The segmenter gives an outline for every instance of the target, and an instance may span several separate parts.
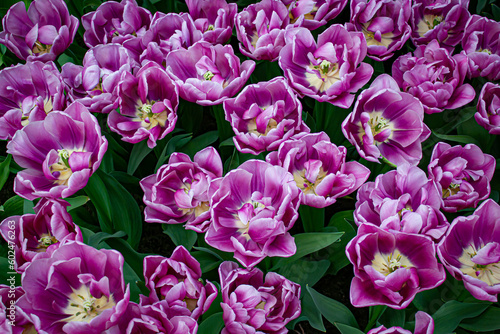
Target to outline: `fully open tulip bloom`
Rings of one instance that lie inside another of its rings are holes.
[[[500,85],[488,82],[487,82],[481,90],[478,101],[477,108],[477,113],[475,114],[475,118],[479,125],[483,126],[491,134],[496,135],[500,135]]]
[[[30,316],[23,311],[20,307],[15,304],[24,293],[23,287],[16,287],[0,284],[0,331],[4,334],[24,334],[28,333],[47,334],[47,333],[39,328],[39,324],[34,324]],[[14,284],[9,278],[6,283]]]
[[[186,222],[186,228],[201,232],[205,232],[210,221],[210,199],[217,185],[216,179],[222,177],[223,167],[221,159],[217,151],[211,146],[195,154],[193,161],[185,153],[172,153],[168,164],[161,166],[157,173],[144,178],[140,183],[141,187],[145,193],[143,199],[146,206],[144,212],[146,222],[174,224]]]
[[[288,8],[291,22],[298,26],[303,26],[309,30],[313,30],[324,25],[329,21],[337,17],[347,4],[348,0],[281,0]]]
[[[447,269],[456,279],[463,280],[465,288],[477,299],[497,302],[500,291],[500,206],[492,200],[488,199],[478,207],[472,215],[466,217],[460,216],[454,220],[447,234],[438,247],[438,253],[441,260]]]
[[[145,284],[151,294],[147,297],[141,295],[141,305],[152,305],[154,306],[163,301],[168,305],[169,313],[175,315],[186,315],[190,316],[194,319],[198,319],[203,313],[207,311],[217,295],[217,289],[213,283],[209,282],[204,285],[201,281],[202,272],[199,262],[182,246],[178,246],[174,251],[169,259],[161,256],[148,256],[144,258],[144,272]]]
[[[6,68],[0,71],[0,139],[11,139],[16,131],[20,129],[31,121],[43,120],[50,111],[54,110],[63,110],[66,105],[66,98],[64,94],[64,85],[60,74],[56,66],[53,62],[44,63],[37,61],[33,61],[23,65],[18,65]]]
[[[254,59],[260,59],[273,61],[277,60],[279,53],[285,44],[285,29],[288,25],[290,21],[289,12],[285,5],[279,0],[264,0],[248,6],[236,16],[236,30],[240,51],[245,55]]]
[[[4,31],[0,32],[0,43],[5,44],[18,58],[26,60],[39,60],[45,62],[54,60],[70,46],[76,33],[79,23],[77,18],[69,15],[69,12],[64,0],[35,0],[30,5],[26,12],[25,2],[19,2],[12,6],[2,20]]]
[[[500,80],[500,46],[498,42],[500,38],[500,22],[476,15],[472,15],[467,23],[462,41],[462,46],[469,60],[469,70],[468,74],[470,78],[479,77],[484,77],[490,81]]]
[[[451,52],[455,46],[461,42],[463,37],[465,27],[471,15],[468,10],[469,0],[447,0],[443,1],[427,0],[413,0],[411,24],[412,30],[411,38],[415,45],[424,45],[433,40],[436,39],[442,47],[446,48]]]
[[[118,101],[119,111],[112,111],[108,117],[108,124],[112,131],[119,133],[124,141],[132,143],[137,143],[145,139],[149,148],[156,147],[156,141],[162,139],[174,129],[177,119],[177,109],[179,101],[179,95],[177,86],[163,69],[163,68],[154,62],[149,62],[139,70],[135,76],[129,72],[123,73],[117,88]]]
[[[125,288],[123,273],[124,258],[118,251],[104,249],[98,250],[79,242],[69,241],[44,258],[40,257],[28,267],[22,277],[22,285],[25,293],[19,300],[17,305],[39,322],[41,329],[49,333],[98,334],[113,326],[125,312],[129,299],[129,288]]]
[[[107,141],[101,134],[101,130],[95,117],[80,103],[74,102],[64,112],[58,111],[51,112],[43,121],[32,122],[17,132],[7,146],[7,152],[13,155],[14,160],[22,167],[26,169],[17,174],[14,185],[14,191],[21,196],[31,200],[41,197],[49,197],[53,198],[67,197],[86,186],[90,175],[98,169],[107,147]]]
[[[378,175],[374,182],[365,183],[358,192],[354,219],[357,224],[374,224],[386,230],[392,230],[418,234],[425,234],[437,242],[445,234],[449,225],[445,217],[439,210],[441,206],[441,194],[434,182],[427,177],[424,171],[415,166],[405,164],[385,174]]]
[[[220,104],[225,100],[233,96],[243,87],[253,71],[255,67],[255,61],[247,60],[240,64],[240,60],[234,53],[233,48],[229,45],[212,45],[206,42],[199,42],[186,50],[182,49],[170,52],[167,57],[166,64],[167,73],[173,78],[180,88],[180,96],[187,101],[194,102],[203,106]]]
[[[424,114],[423,107],[419,100],[407,93],[401,92],[395,80],[386,73],[376,78],[369,88],[363,91],[358,97],[353,112],[342,122],[342,130],[344,135],[356,148],[362,157],[369,161],[377,162],[380,158],[384,158],[397,165],[408,163],[416,166],[422,157],[422,150],[421,143],[430,135],[430,131],[423,122]]]
[[[351,304],[357,307],[380,305],[386,305],[395,309],[402,309],[407,307],[412,301],[418,292],[435,288],[444,282],[446,276],[443,266],[437,262],[435,246],[431,239],[422,235],[383,230],[376,226],[369,224],[362,224],[358,230],[358,235],[348,243],[346,253],[349,260],[354,266],[354,277],[351,283],[350,296]]]
[[[139,65],[133,58],[131,52],[119,44],[111,43],[112,44],[99,45],[87,51],[83,61],[83,66],[76,65],[72,63],[67,63],[62,66],[62,77],[69,91],[69,97],[71,101],[77,101],[88,107],[91,112],[108,113],[116,109],[118,105],[117,100],[118,96],[117,91],[117,86],[124,72],[131,72],[136,69]]]
[[[411,29],[408,23],[411,15],[411,0],[353,0],[350,5],[351,7],[351,17],[350,22],[347,26],[349,30],[362,32],[365,36],[367,44],[367,52],[369,57],[379,61],[383,61],[392,57],[395,51],[401,49],[410,37]]]
[[[203,40],[213,44],[224,44],[231,38],[235,17],[238,11],[238,7],[236,3],[227,3],[226,0],[185,0],[189,10],[189,13],[193,19],[197,29],[203,33]]]
[[[138,38],[142,37],[149,27],[151,20],[151,14],[147,9],[138,6],[135,0],[123,0],[119,3],[115,1],[107,1],[101,4],[97,9],[82,16],[82,24],[85,30],[84,37],[85,44],[89,47],[94,47],[100,44],[116,43],[120,44],[129,39]]]
[[[422,311],[418,311],[415,315],[415,329],[413,333],[410,331],[402,328],[398,326],[387,328],[383,325],[379,327],[370,330],[367,334],[434,334],[434,321],[432,317],[428,314]]]
[[[211,206],[212,222],[205,236],[207,243],[216,248],[226,252],[234,252],[234,257],[246,267],[253,267],[267,256],[290,257],[297,251],[294,239],[289,232],[298,217],[299,197],[300,192],[291,174],[282,167],[272,165],[260,160],[249,160],[227,174],[222,180],[219,188],[212,197]]]
[[[488,154],[484,154],[479,147],[473,144],[468,144],[463,147],[459,145],[452,147],[448,144],[440,141],[434,148],[428,168],[429,176],[434,180],[442,194],[443,201],[442,210],[449,212],[455,212],[465,208],[476,207],[480,201],[489,197],[491,191],[490,182],[495,171],[496,161],[494,157]]]
[[[309,132],[309,128],[302,121],[302,105],[297,96],[288,85],[283,77],[278,77],[268,82],[263,82],[246,86],[238,96],[224,101],[224,108],[227,121],[231,123],[235,136],[233,140],[237,149],[244,153],[258,154],[264,151],[275,151],[281,143],[296,134],[304,132]]]
[[[0,233],[5,240],[12,242],[15,246],[16,261],[15,262],[15,268],[17,272],[22,273],[31,262],[35,259],[37,255],[46,252],[51,252],[58,248],[61,244],[68,240],[84,241],[79,227],[73,223],[73,221],[66,208],[70,204],[61,200],[42,199],[34,208],[35,214],[25,214],[21,216],[15,216],[5,219],[0,225]],[[15,235],[14,241],[10,236]]]
[[[223,317],[226,327],[222,330],[222,334],[255,333],[287,333],[285,325],[300,315],[301,309],[299,300],[301,288],[299,284],[293,282],[278,274],[271,272],[266,274],[265,279],[262,271],[256,268],[250,270],[238,268],[237,263],[225,261],[219,266],[219,274],[221,282]]]
[[[475,96],[474,88],[469,84],[463,84],[467,73],[468,63],[467,57],[462,53],[451,56],[449,52],[445,49],[440,47],[437,40],[433,40],[429,44],[420,46],[415,51],[413,56],[410,54],[398,57],[392,66],[392,75],[402,90],[411,94],[419,99],[422,103],[424,107],[424,111],[429,114],[443,111],[445,109],[453,109],[461,107],[472,101]]]
[[[367,47],[365,39],[362,33],[347,31],[342,25],[336,24],[331,26],[318,36],[317,44],[310,31],[304,28],[290,29],[285,36],[286,45],[280,52],[279,64],[293,89],[302,96],[309,96],[321,102],[328,102],[343,108],[349,108],[354,100],[354,93],[369,81],[374,69],[369,65],[362,62],[366,55]]]
[[[346,148],[342,146],[337,147],[324,132],[319,133],[306,134],[296,139],[292,138],[281,144],[278,151],[270,153],[265,159],[272,164],[283,167],[293,174],[295,182],[301,191],[301,203],[314,207],[322,208],[335,203],[337,198],[348,195],[355,191],[366,181],[370,174],[370,170],[357,162],[346,162]]]

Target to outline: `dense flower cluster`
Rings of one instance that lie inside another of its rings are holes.
[[[500,290],[500,218],[495,135],[500,134],[500,85],[500,67],[500,24],[492,4],[494,19],[470,13],[469,0],[282,0],[240,1],[215,0],[155,1],[85,1],[35,0],[14,4],[2,19],[0,63],[7,65],[14,54],[25,63],[0,69],[0,140],[6,140],[7,157],[0,159],[0,190],[11,172],[15,196],[0,205],[0,234],[7,243],[9,269],[19,274],[21,286],[0,284],[0,332],[5,333],[135,334],[140,333],[196,334],[203,327],[220,325],[221,334],[284,334],[304,317],[316,328],[321,328],[321,314],[330,321],[335,304],[311,288],[308,280],[319,273],[335,273],[351,261],[353,269],[349,300],[354,307],[384,306],[380,316],[364,331],[378,333],[429,334],[435,330],[432,316],[420,310],[404,327],[386,325],[390,312],[407,308],[414,300],[418,310],[426,307],[416,294],[439,287],[446,279],[445,267],[477,299],[497,303]],[[146,223],[159,223],[172,241],[161,256],[137,253],[143,213]],[[328,254],[328,260],[314,258],[348,231],[355,237],[344,241],[345,254]],[[347,209],[327,225],[324,213]],[[170,8],[181,13],[163,13],[155,8]],[[453,146],[435,139],[464,144]],[[487,5],[482,0],[476,11]]]

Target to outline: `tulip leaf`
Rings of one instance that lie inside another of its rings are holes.
[[[442,140],[451,141],[464,144],[471,143],[478,145],[479,144],[477,140],[470,136],[466,135],[446,135],[433,132],[434,135],[438,138]]]
[[[193,257],[200,263],[202,273],[205,273],[219,267],[219,266],[222,262],[222,260],[217,258],[217,257],[210,253],[203,251],[199,250],[201,251],[192,251],[190,252]]]
[[[178,147],[181,147],[191,140],[192,136],[191,134],[180,134],[171,138],[163,150],[160,156],[159,156],[157,164],[155,168],[155,172],[167,161],[172,153],[176,151]]]
[[[96,233],[89,237],[87,244],[93,247],[97,249],[101,242],[111,238],[120,238],[127,235],[123,231],[119,231],[113,234],[109,234],[104,232],[100,232]]]
[[[152,149],[147,146],[147,140],[144,140],[134,145],[133,146],[130,156],[127,169],[127,173],[131,175],[133,175],[141,163],[147,155],[151,153]]]
[[[222,142],[229,138],[234,136],[234,133],[231,124],[225,118],[225,112],[222,106],[223,105],[216,105],[211,107],[216,121],[218,131],[220,140]]]
[[[11,216],[22,215],[23,213],[24,200],[21,196],[15,195],[3,203],[3,209],[4,209],[0,216],[2,220]]]
[[[184,228],[184,224],[163,224],[164,233],[168,235],[176,246],[180,246],[181,245],[185,247],[189,252],[197,240],[197,233],[192,230],[188,230]]]
[[[178,150],[187,154],[192,158],[193,158],[196,153],[209,146],[214,143],[218,139],[219,135],[218,136],[218,131],[209,131],[191,140]]]
[[[484,8],[487,2],[487,0],[478,0],[476,8],[476,12],[479,16],[481,12]]]
[[[23,214],[34,214],[34,203],[32,201],[25,199],[24,198],[23,207]]]
[[[299,259],[291,263],[284,265],[279,268],[278,273],[286,277],[294,282],[304,286],[307,284],[310,286],[314,286],[325,274],[330,266],[330,261],[326,260],[314,261],[310,261],[303,259]]]
[[[124,240],[120,238],[110,238],[106,240],[105,244],[109,245],[112,248],[118,251],[123,255],[125,262],[127,262],[137,275],[141,278],[143,277],[143,267],[144,257],[147,255],[139,253],[132,248],[129,243]]]
[[[78,197],[65,198],[65,199],[70,205],[67,209],[68,212],[86,204],[90,199],[88,196],[76,196]]]
[[[362,334],[364,333],[360,330],[356,328],[340,323],[336,322],[335,325],[339,331],[343,334]]]
[[[329,246],[336,241],[345,233],[341,232],[323,232],[321,233],[308,233],[298,234],[294,235],[295,241],[297,248],[296,253],[292,256],[288,258],[283,258],[279,259],[277,263],[273,267],[270,271],[273,271],[288,263],[291,263],[307,255]]]
[[[316,131],[318,132],[323,131],[329,136],[332,143],[339,145],[343,142],[345,138],[342,132],[341,127],[342,123],[349,114],[349,110],[334,106],[330,103],[326,102],[320,102],[316,101],[313,111],[316,125]]]
[[[394,326],[404,327],[406,318],[405,310],[397,310],[390,308],[386,308],[385,310],[378,320],[378,322],[382,324],[387,328]]]
[[[10,174],[10,163],[12,159],[12,157],[9,153],[6,158],[0,164],[0,190],[2,189]]]
[[[435,334],[450,333],[454,331],[462,320],[469,318],[473,318],[479,315],[486,310],[491,303],[463,303],[453,300],[447,302],[436,311],[432,316],[435,323]]]
[[[325,213],[325,208],[316,208],[305,205],[301,205],[299,208],[300,218],[301,218],[305,233],[306,232],[319,232],[324,227]]]
[[[359,327],[355,318],[351,311],[343,304],[335,300],[321,294],[316,291],[312,288],[308,286],[305,287],[310,294],[314,303],[321,313],[330,323],[334,324],[339,323],[351,326],[356,328],[360,328]]]
[[[495,20],[496,22],[500,21],[500,7],[494,4],[491,5],[492,9],[492,13]]]
[[[98,170],[90,177],[86,186],[84,189],[96,209],[98,215],[99,221],[100,226],[102,231],[110,234],[113,232],[113,228],[111,212],[111,205],[109,195],[105,185],[100,176],[105,174]]]
[[[323,321],[321,313],[315,304],[308,290],[303,288],[302,292],[301,309],[302,309],[301,316],[305,316],[312,327],[323,332],[326,332]]]
[[[220,312],[212,315],[205,320],[201,323],[198,329],[198,333],[203,334],[219,334],[223,328],[224,326],[223,314],[224,313]]]
[[[500,329],[500,308],[498,307],[491,306],[482,313],[477,317],[463,320],[460,324],[460,328],[461,327],[467,330],[476,331],[491,331]]]

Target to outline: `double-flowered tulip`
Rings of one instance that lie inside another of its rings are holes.
[[[203,35],[203,40],[213,44],[224,44],[231,38],[234,25],[235,16],[238,11],[238,7],[236,3],[230,3],[228,4],[226,0],[185,0],[189,10],[189,13],[193,19],[196,27]]]
[[[487,82],[481,90],[478,100],[477,109],[477,113],[475,114],[475,118],[479,125],[483,126],[490,134],[495,135],[500,135],[500,85],[489,82]]]

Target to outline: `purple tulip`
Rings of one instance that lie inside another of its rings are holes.
[[[435,246],[431,239],[422,235],[393,231],[385,231],[371,224],[362,224],[358,230],[358,235],[349,242],[346,249],[347,257],[354,266],[354,277],[351,284],[350,296],[351,304],[356,307],[361,307],[379,305],[386,305],[395,309],[402,309],[408,306],[418,292],[435,288],[444,282],[446,276],[443,266],[437,262]]]
[[[221,284],[223,317],[226,327],[222,330],[222,334],[249,333],[287,333],[285,325],[300,315],[301,311],[300,300],[299,300],[301,289],[300,285],[291,281],[280,275],[273,272],[267,273],[265,279],[262,271],[257,268],[250,269],[240,269],[236,263],[226,261],[219,266],[219,273]]]
[[[22,283],[25,293],[18,301],[17,305],[39,322],[41,329],[50,333],[93,334],[101,333],[115,324],[124,313],[129,302],[129,287],[125,288],[123,273],[124,258],[118,251],[104,249],[98,250],[79,242],[70,241],[65,243],[52,253],[39,258],[28,266],[22,277]]]
[[[322,102],[326,101],[343,108],[349,108],[354,100],[354,93],[369,81],[373,73],[373,69],[370,65],[360,62],[365,58],[367,48],[365,39],[362,33],[347,31],[342,25],[336,24],[331,26],[318,36],[317,45],[310,31],[304,28],[290,29],[285,35],[286,44],[280,52],[279,64],[291,86],[301,97],[305,95]]]
[[[471,15],[468,10],[469,0],[444,0],[439,1],[431,0],[413,0],[411,24],[412,30],[411,38],[415,45],[425,45],[436,38],[442,47],[447,49],[451,53],[455,46],[461,42],[463,37],[465,27]]]
[[[160,65],[154,62],[149,62],[143,66],[135,76],[128,72],[124,72],[118,85],[117,90],[119,111],[112,111],[108,117],[108,124],[111,130],[118,133],[122,136],[122,140],[132,143],[137,143],[147,138],[147,144],[150,149],[156,146],[156,141],[162,139],[174,129],[177,119],[177,109],[179,101],[179,94],[177,86]]]
[[[488,199],[480,205],[474,213],[468,217],[460,216],[455,219],[445,237],[438,246],[438,253],[439,257],[447,269],[456,279],[463,280],[465,288],[477,299],[497,302],[500,291],[500,206],[492,200]]]
[[[264,0],[248,6],[236,16],[236,29],[237,37],[240,42],[239,47],[241,52],[248,57],[259,60],[266,60],[273,61],[277,60],[279,53],[285,44],[285,29],[289,24],[290,21],[288,8],[279,0]]]
[[[419,100],[407,93],[401,92],[395,80],[387,74],[382,74],[374,80],[370,87],[362,92],[358,97],[353,112],[349,114],[342,124],[342,130],[344,135],[356,148],[361,156],[369,161],[378,162],[379,159],[384,158],[397,165],[408,163],[416,166],[422,157],[421,142],[428,138],[430,131],[423,121],[424,115],[423,107]]]
[[[30,316],[23,311],[16,303],[23,294],[24,296],[24,290],[20,287],[14,287],[15,282],[14,282],[7,278],[7,282],[11,285],[6,285],[0,284],[0,331],[4,334],[23,334],[30,333],[47,334],[47,332],[43,331],[39,328],[38,324],[34,324]]]
[[[224,44],[231,38],[235,17],[238,11],[238,7],[236,3],[227,3],[226,0],[186,0],[190,15],[194,20],[195,25],[199,31],[203,32],[203,40],[213,44]]]
[[[193,161],[184,153],[172,153],[168,164],[162,166],[156,173],[141,180],[140,184],[145,194],[143,200],[146,205],[144,212],[146,222],[177,224],[186,222],[186,228],[194,230],[201,233],[206,231],[210,222],[210,200],[218,185],[216,179],[222,177],[223,167],[221,159],[217,151],[212,147],[207,147],[195,155]]]
[[[33,61],[23,65],[18,65],[6,68],[0,71],[0,139],[11,139],[16,131],[33,121],[43,120],[50,111],[54,110],[63,110],[66,106],[66,100],[62,78],[56,66],[53,62],[44,63],[37,61]]]
[[[124,42],[124,46],[138,56],[141,62],[149,61],[153,61],[163,66],[165,63],[165,58],[171,51],[179,49],[186,49],[202,39],[203,35],[201,31],[197,30],[193,20],[189,14],[185,13],[180,14],[174,13],[165,14],[157,11],[154,15],[149,28],[141,38],[131,39]]]
[[[342,146],[338,147],[330,142],[330,138],[322,131],[321,133],[306,134],[302,136],[288,140],[281,144],[277,152],[272,152],[266,157],[266,161],[274,165],[282,166],[292,174],[297,185],[301,191],[301,203],[313,207],[322,208],[335,203],[338,198],[348,195],[357,190],[367,179],[370,173],[369,169],[357,162],[346,162],[346,148]]]
[[[391,327],[388,329],[383,325],[379,327],[370,330],[367,334],[434,334],[434,321],[432,317],[428,314],[422,311],[418,311],[415,315],[415,329],[413,333],[398,326]]]
[[[102,134],[96,118],[80,103],[74,101],[64,112],[56,111],[52,112],[42,121],[31,122],[21,130],[17,131],[13,138],[7,145],[7,152],[13,155],[14,160],[22,167],[27,169],[17,173],[14,185],[14,191],[19,195],[30,200],[42,197],[56,198],[61,197],[68,197],[84,187],[92,173],[96,171],[99,166],[107,148],[107,141]]]
[[[177,315],[171,316],[172,310],[164,301],[155,304],[142,306],[132,302],[129,303],[127,309],[124,314],[120,319],[118,324],[106,331],[106,334],[155,334],[159,333],[178,334],[196,334],[198,329],[198,324],[196,320],[189,316],[181,316]]]
[[[194,102],[203,106],[220,104],[225,100],[233,96],[243,87],[253,71],[255,67],[255,61],[247,60],[240,64],[240,61],[230,45],[223,46],[219,44],[214,46],[206,42],[199,42],[186,50],[182,49],[176,50],[169,53],[166,59],[166,67],[167,73],[173,78],[180,88],[180,96],[187,101]]]
[[[8,11],[2,21],[4,31],[0,32],[0,42],[21,59],[32,61],[37,60],[45,62],[54,60],[70,46],[76,33],[79,23],[77,18],[69,15],[68,8],[63,0],[35,0],[30,5],[26,13],[25,3],[21,1],[13,5]]]
[[[249,160],[227,174],[222,180],[219,188],[211,198],[211,209],[212,221],[205,236],[206,242],[217,249],[227,252],[234,252],[234,258],[241,262],[245,267],[253,267],[267,256],[289,257],[296,253],[294,239],[289,232],[298,217],[299,197],[300,192],[291,174],[281,167],[272,165],[260,160]]]
[[[27,266],[35,259],[37,255],[46,252],[51,252],[58,248],[61,244],[68,240],[83,241],[82,235],[78,226],[74,224],[72,219],[67,210],[68,203],[62,200],[42,199],[34,208],[35,214],[25,214],[21,216],[15,216],[5,219],[0,225],[0,233],[7,242],[12,241],[15,245],[16,260],[15,263],[16,271],[20,273],[24,272]],[[15,236],[14,240],[10,236]]]
[[[411,0],[353,0],[351,3],[351,14],[350,23],[347,24],[347,28],[352,31],[358,31],[363,33],[366,39],[367,45],[367,53],[369,57],[379,61],[383,61],[392,57],[396,51],[401,49],[410,37],[411,29],[408,23],[411,15]]]
[[[495,135],[500,135],[500,85],[488,82],[487,82],[481,90],[478,101],[477,108],[477,113],[475,114],[475,118],[479,125],[480,125],[490,132],[489,133]]]
[[[90,48],[101,44],[116,43],[121,44],[128,39],[141,38],[148,29],[151,21],[151,13],[146,9],[138,6],[135,0],[123,0],[119,3],[115,1],[108,1],[101,4],[96,11],[90,12],[82,16],[82,24],[85,30],[84,37],[85,44]]]
[[[445,109],[453,109],[461,107],[472,101],[475,96],[474,88],[469,84],[463,84],[467,73],[468,63],[467,57],[462,53],[453,56],[445,49],[440,47],[437,40],[433,40],[429,44],[417,47],[412,58],[410,53],[396,59],[392,66],[392,75],[402,90],[411,94],[419,99],[422,103],[424,107],[424,111],[429,114],[443,111]]]
[[[76,65],[72,63],[67,63],[62,66],[62,76],[70,95],[70,100],[79,102],[88,107],[91,112],[105,113],[109,113],[117,108],[117,86],[124,72],[131,72],[140,66],[133,58],[131,52],[119,44],[107,44],[105,45],[99,45],[87,51],[83,61],[83,66]]]
[[[392,230],[427,235],[437,242],[445,234],[449,225],[444,215],[439,211],[441,204],[441,194],[432,180],[428,179],[424,171],[415,166],[405,164],[400,166],[395,170],[390,171],[385,174],[378,175],[374,182],[365,183],[358,192],[354,217],[356,224],[374,224],[385,230]]]
[[[236,147],[240,152],[249,153],[256,155],[264,151],[272,151],[277,149],[281,143],[298,133],[309,132],[309,128],[302,121],[302,104],[282,76],[269,81],[246,86],[242,92],[235,98],[224,100],[225,119],[231,123],[235,136],[233,140]]]
[[[468,144],[463,147],[459,145],[452,147],[448,143],[438,142],[434,148],[428,168],[429,176],[436,184],[442,195],[443,202],[442,209],[447,212],[455,212],[465,208],[476,207],[480,201],[489,197],[491,191],[490,182],[495,171],[496,161],[494,157],[483,153],[479,147],[473,144]]]
[[[163,300],[171,315],[185,315],[190,316],[195,320],[199,318],[202,314],[206,312],[217,295],[217,289],[213,283],[207,281],[206,286],[201,282],[201,268],[199,262],[182,246],[178,246],[174,251],[169,259],[161,256],[148,256],[144,258],[144,271],[145,285],[149,289],[150,293],[149,297],[141,295],[141,306],[150,305],[155,305]]]
[[[469,78],[484,77],[491,81],[500,80],[500,46],[498,42],[500,35],[500,22],[476,15],[472,15],[467,23],[462,41],[462,46],[469,60],[469,70],[468,74]]]
[[[348,0],[281,0],[288,8],[291,21],[293,23],[297,26],[302,26],[310,30],[313,30],[324,25],[329,21],[337,17],[347,4]]]

